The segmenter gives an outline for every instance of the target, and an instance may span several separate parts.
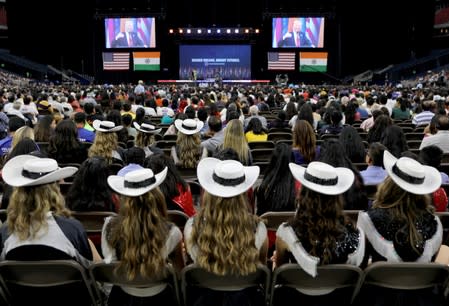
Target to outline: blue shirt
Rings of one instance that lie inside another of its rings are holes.
[[[12,137],[8,135],[7,137],[1,140],[0,141],[0,156],[2,156],[8,153],[9,153],[12,143]]]
[[[137,170],[144,169],[141,165],[137,164],[135,164],[131,163],[124,167],[122,169],[118,171],[117,175],[120,176],[124,177],[127,173]]]
[[[361,175],[364,181],[364,185],[377,185],[383,182],[387,176],[387,174],[386,170],[381,167],[377,166],[368,166],[366,170],[360,171],[360,175]]]
[[[359,112],[360,116],[361,119],[365,119],[369,117],[368,111],[364,108],[359,107],[355,110],[358,112]]]
[[[301,154],[299,150],[295,149],[293,149],[292,152],[294,156],[295,160],[295,163],[299,165],[306,164],[310,163],[304,160],[304,156]],[[318,160],[320,156],[320,146],[316,146],[315,153],[315,159],[313,160]]]
[[[78,128],[78,138],[80,142],[88,142],[93,143],[95,138],[95,133],[84,128]]]
[[[440,172],[442,180],[442,184],[449,184],[449,177],[446,173],[442,172]]]

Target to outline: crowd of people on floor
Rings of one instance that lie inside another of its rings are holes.
[[[449,265],[449,249],[443,239],[443,226],[435,211],[447,211],[448,199],[444,187],[449,178],[441,164],[449,150],[449,89],[423,80],[418,87],[388,86],[279,86],[275,85],[202,88],[183,86],[150,86],[141,81],[136,85],[74,86],[2,83],[0,87],[0,148],[3,188],[1,208],[7,210],[7,218],[0,230],[0,254],[2,260],[74,259],[87,268],[94,262],[119,262],[119,269],[128,279],[164,276],[166,263],[171,263],[178,272],[191,262],[216,275],[249,275],[262,263],[274,270],[286,263],[296,263],[312,277],[317,277],[317,266],[345,263],[364,268],[377,261],[397,262],[434,262]],[[169,287],[132,288],[125,286],[115,286],[107,292],[109,305],[130,305],[175,303]],[[262,293],[257,287],[243,290],[219,292],[205,289],[196,291],[192,305],[265,305]],[[393,295],[414,305],[438,305],[441,292],[425,290],[415,294],[396,291],[383,291],[359,297],[362,305],[389,305]],[[117,213],[105,220],[100,242],[91,240],[80,222],[70,216],[71,212],[108,211]],[[291,305],[299,298],[316,303],[316,294],[321,294],[320,305],[330,305],[342,292],[302,292],[284,287],[274,305]],[[269,232],[262,217],[265,212],[292,211],[295,217],[282,223],[275,232]],[[178,210],[190,217],[182,230],[166,217],[167,210]],[[264,143],[272,151],[266,163],[260,163],[253,155],[254,145]],[[270,135],[279,131],[291,136],[284,141],[271,141]],[[200,200],[196,201],[191,189],[191,181],[201,185]],[[345,215],[345,210],[359,210],[356,223]],[[412,151],[409,134],[421,137]],[[366,186],[376,186],[377,192],[374,196],[368,195]],[[60,184],[71,185],[66,193],[61,193]],[[182,174],[187,170],[193,171],[190,178]],[[30,298],[22,294],[17,300]]]

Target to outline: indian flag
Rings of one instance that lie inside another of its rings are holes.
[[[327,62],[328,52],[300,52],[299,55],[300,59],[299,63],[300,67],[299,68],[300,72],[326,72],[327,70]]]
[[[160,52],[133,52],[134,70],[135,71],[159,71],[160,69]]]

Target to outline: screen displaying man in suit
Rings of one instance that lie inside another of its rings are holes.
[[[132,20],[129,19],[125,21],[125,31],[121,32],[116,35],[115,40],[112,44],[112,47],[130,47],[128,48],[137,47],[146,47],[144,43],[137,33],[134,28],[134,24]]]
[[[298,47],[296,48],[305,47],[314,47],[309,39],[306,35],[304,31],[302,31],[302,22],[298,19],[294,19],[292,27],[292,31],[287,33],[283,36],[282,40],[278,42],[278,46],[281,47],[291,47],[293,48]]]

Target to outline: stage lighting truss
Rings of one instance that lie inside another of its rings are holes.
[[[178,28],[170,28],[168,31],[169,35],[177,36],[204,37],[204,38],[211,37],[218,37],[216,36],[224,37],[228,36],[237,37],[242,37],[255,35],[259,35],[261,32],[259,28],[249,27],[207,27],[203,28],[195,27],[182,27]]]

